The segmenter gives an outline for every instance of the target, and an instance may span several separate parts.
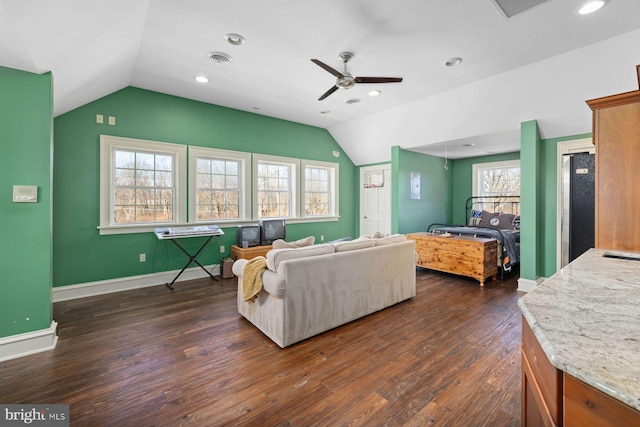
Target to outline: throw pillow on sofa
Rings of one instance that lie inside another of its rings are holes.
[[[335,253],[335,249],[333,245],[323,244],[315,245],[299,248],[291,248],[273,249],[267,252],[267,268],[274,272],[278,272],[278,268],[280,263],[287,260]]]
[[[315,240],[315,236],[310,236],[308,237],[291,242],[287,242],[281,239],[275,240],[272,244],[272,249],[298,248],[301,247],[310,246],[314,244]]]

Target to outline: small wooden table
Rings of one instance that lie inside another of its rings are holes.
[[[480,281],[480,286],[484,286],[486,278],[496,275],[498,271],[497,262],[497,240],[488,238],[479,238],[468,236],[453,236],[445,237],[441,235],[425,232],[407,234],[407,239],[415,240],[418,257],[417,266],[434,270],[470,277]]]
[[[272,245],[264,246],[257,246],[246,248],[242,248],[236,245],[231,245],[231,257],[234,261],[240,259],[244,259],[248,260],[258,256],[262,256],[266,257],[266,253],[272,249]]]

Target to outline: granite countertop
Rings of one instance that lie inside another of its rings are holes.
[[[634,254],[596,249],[591,249],[518,301],[523,314],[552,364],[557,368],[640,411],[640,254]],[[602,257],[605,253],[632,257],[638,260]]]

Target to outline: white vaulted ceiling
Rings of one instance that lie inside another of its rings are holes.
[[[133,86],[328,129],[356,165],[390,160],[390,146],[442,156],[446,147],[450,158],[519,150],[519,126],[522,121],[537,119],[544,139],[591,131],[591,114],[584,100],[639,89],[634,66],[640,62],[640,0],[610,0],[605,8],[591,15],[579,16],[576,11],[586,0],[549,0],[511,18],[504,18],[492,0],[333,0],[315,1],[285,0],[248,0],[235,2],[211,0],[0,0],[0,65],[37,73],[53,72],[55,116],[128,86]],[[359,84],[353,89],[337,91],[322,102],[316,99],[336,82],[333,76],[309,60],[314,57],[342,72],[338,54],[344,50],[356,53],[348,68],[355,76],[404,77],[403,83]],[[224,51],[234,58],[230,64],[216,64],[205,55],[208,51]],[[247,43],[237,47],[226,42],[223,35],[231,32],[243,34]],[[463,57],[461,65],[447,68],[444,64],[450,57]],[[209,84],[195,83],[195,75],[207,75]],[[383,91],[377,98],[367,95],[374,88]],[[343,101],[359,97],[363,102],[350,105]]]

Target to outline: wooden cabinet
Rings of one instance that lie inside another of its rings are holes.
[[[548,427],[562,425],[562,395],[563,379],[562,372],[551,364],[525,319],[523,317],[522,336],[522,425],[526,427],[544,426]]]
[[[635,409],[554,367],[550,362],[525,319],[522,319],[522,427],[554,426],[577,427],[607,427],[640,426],[640,412]]]
[[[417,265],[426,268],[473,278],[479,280],[480,286],[484,286],[486,278],[497,275],[497,241],[493,239],[464,236],[455,236],[445,237],[431,233],[423,232],[408,234],[407,239],[416,241],[416,251],[418,255]]]
[[[266,253],[272,249],[272,245],[264,246],[258,246],[246,248],[242,248],[236,245],[231,245],[231,257],[234,261],[238,259],[246,259],[248,260],[258,256],[262,256],[266,257]]]
[[[637,181],[640,158],[640,90],[587,101],[588,106],[593,110],[593,137],[596,147],[595,248],[640,252],[640,209],[637,204],[640,199],[640,186]],[[638,72],[640,82],[640,66]]]
[[[640,412],[581,381],[564,373],[564,427],[585,427],[589,426],[606,427],[640,426]]]

